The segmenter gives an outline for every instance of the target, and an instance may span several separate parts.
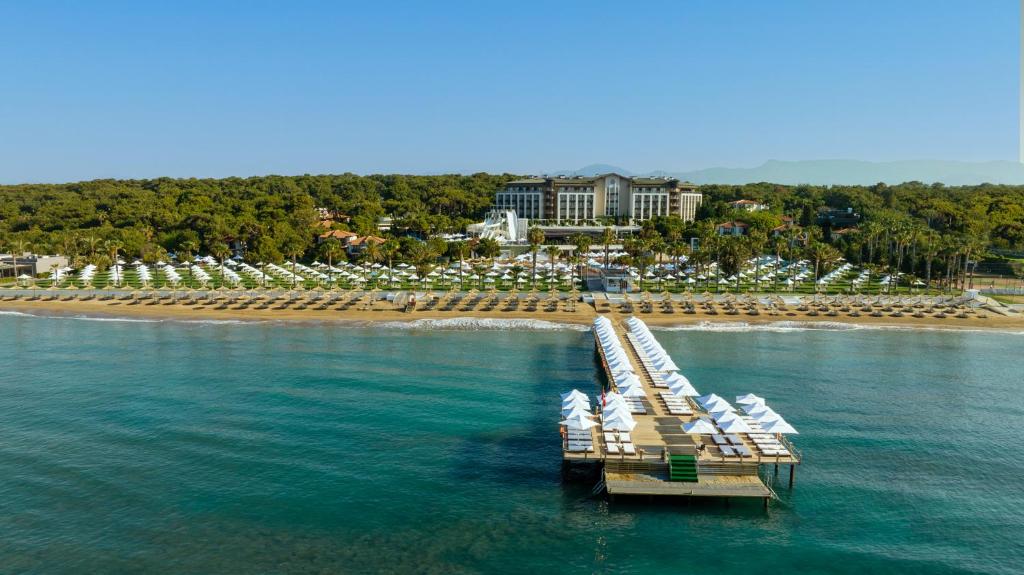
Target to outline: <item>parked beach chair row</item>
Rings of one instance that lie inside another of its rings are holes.
[[[575,430],[569,429],[567,432],[567,451],[572,452],[594,452],[592,432],[588,430]]]
[[[669,392],[658,392],[664,402],[670,415],[680,415],[684,416],[689,415],[693,415],[693,411],[686,398],[674,395]]]

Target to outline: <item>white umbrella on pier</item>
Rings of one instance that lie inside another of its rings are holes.
[[[752,430],[742,419],[736,418],[725,422],[718,421],[718,426],[726,433],[750,433]]]
[[[692,434],[713,434],[717,432],[716,427],[711,423],[703,419],[696,419],[696,420],[683,424],[682,429],[686,432]]]
[[[760,406],[756,409],[751,409],[747,411],[748,415],[761,423],[781,419],[781,416],[768,406]]]
[[[621,392],[623,397],[646,397],[646,393],[643,391],[642,387],[638,385],[634,385],[626,388],[625,390]]]
[[[561,421],[560,424],[565,426],[570,429],[586,430],[597,425],[596,422],[578,413],[576,416]]]
[[[748,410],[754,406],[765,406],[765,398],[749,393],[742,396],[737,396],[736,403]]]
[[[568,409],[563,409],[562,413],[562,417],[566,419],[571,419],[576,418],[580,416],[591,418],[595,417],[589,410],[577,405],[575,405]]]
[[[564,401],[571,398],[578,397],[584,400],[589,401],[586,395],[578,390],[574,389],[569,392],[564,393],[560,394],[561,399]]]
[[[632,431],[637,425],[635,421],[631,419],[627,419],[619,414],[617,414],[609,419],[605,419],[602,424],[602,430],[607,431],[615,430],[622,431]]]
[[[699,395],[699,392],[688,382],[677,382],[670,385],[669,388],[670,392],[674,395],[681,396],[688,396],[695,397]]]
[[[760,424],[763,430],[770,433],[793,434],[799,434],[797,430],[780,417],[779,419]]]

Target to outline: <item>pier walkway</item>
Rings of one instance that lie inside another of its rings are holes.
[[[762,433],[751,417],[740,416],[753,427],[750,433],[733,433],[695,434],[684,431],[683,425],[701,418],[714,425],[710,415],[692,395],[677,395],[671,392],[664,371],[659,371],[649,358],[637,337],[622,323],[605,320],[605,339],[612,333],[625,353],[614,351],[614,373],[597,330],[594,330],[597,357],[607,383],[598,392],[595,413],[603,410],[603,397],[621,391],[617,379],[643,391],[642,396],[631,389],[628,393],[630,414],[635,425],[628,432],[601,429],[605,422],[604,413],[595,416],[597,424],[589,429],[592,448],[570,450],[568,441],[563,442],[563,459],[566,465],[600,465],[604,488],[610,496],[623,495],[712,497],[762,497],[766,502],[775,494],[762,477],[762,466],[773,466],[776,475],[780,465],[790,465],[790,487],[793,481],[794,467],[800,463],[800,452],[781,435]],[[773,445],[783,444],[783,448],[764,449],[769,442]],[[628,366],[622,365],[623,356],[628,360]],[[574,433],[586,435],[587,431],[579,430]]]

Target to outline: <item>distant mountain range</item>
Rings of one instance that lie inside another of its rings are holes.
[[[771,160],[752,168],[711,168],[686,172],[671,172],[661,171],[637,173],[607,164],[592,164],[578,170],[553,172],[566,175],[594,175],[612,172],[627,176],[668,176],[699,184],[738,184],[768,182],[781,184],[844,185],[869,185],[877,183],[896,184],[912,181],[931,183],[940,182],[947,185],[968,185],[984,183],[1024,185],[1024,164],[1008,161],[970,162],[927,160],[876,162],[845,160],[782,161]]]

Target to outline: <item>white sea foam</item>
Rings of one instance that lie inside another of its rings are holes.
[[[47,316],[54,319],[70,319],[84,321],[107,322],[140,323],[161,323],[162,320],[158,319],[137,318],[117,317],[107,317],[87,316],[78,315],[74,316]]]
[[[762,332],[785,333],[812,331],[859,331],[864,330],[887,331],[929,331],[952,332],[993,333],[1016,335],[1024,335],[1023,330],[970,329],[951,327],[922,326],[908,325],[903,326],[885,325],[869,325],[838,322],[814,321],[783,321],[758,323],[738,322],[717,322],[703,321],[698,323],[672,326],[650,326],[651,330],[670,331],[740,332]]]
[[[407,321],[396,321],[368,324],[367,325],[387,328],[404,329],[447,330],[473,331],[480,330],[550,331],[570,330],[575,331],[589,331],[589,326],[576,324],[552,322],[544,320],[522,319],[455,317],[456,318],[432,319],[420,319]]]
[[[0,315],[12,316],[25,317],[40,317],[33,314],[15,311],[5,310],[0,310]]]

